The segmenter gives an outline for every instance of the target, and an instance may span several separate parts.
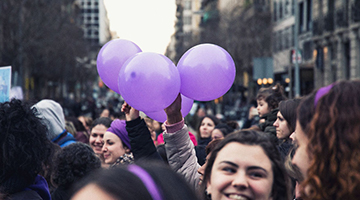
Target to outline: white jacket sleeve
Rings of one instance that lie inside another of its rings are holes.
[[[175,171],[183,175],[188,182],[196,189],[199,185],[200,175],[197,171],[200,167],[198,163],[193,143],[190,139],[187,126],[185,124],[181,129],[173,133],[168,133],[164,132],[163,137],[164,135],[165,146],[168,162],[171,168]]]

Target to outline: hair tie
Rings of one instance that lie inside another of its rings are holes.
[[[331,84],[327,86],[320,88],[317,92],[315,96],[314,103],[314,107],[315,109],[320,98],[329,92],[332,87],[333,87],[334,83],[332,84]]]
[[[152,197],[153,200],[162,200],[160,192],[157,186],[151,176],[142,168],[136,165],[129,165],[127,170],[131,172],[141,179],[148,191]]]

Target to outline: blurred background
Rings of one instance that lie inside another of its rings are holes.
[[[96,57],[101,47],[107,42],[116,38],[128,39],[121,34],[121,27],[112,31],[112,24],[121,19],[130,20],[130,17],[110,18],[118,12],[146,10],[137,16],[143,21],[161,10],[172,11],[161,18],[171,18],[170,24],[160,21],[146,22],[148,26],[138,23],[133,23],[133,27],[144,26],[141,34],[145,37],[151,32],[164,33],[163,29],[154,26],[159,23],[171,30],[164,38],[166,42],[161,53],[167,56],[176,64],[182,55],[193,46],[203,43],[212,43],[221,46],[231,54],[236,64],[236,77],[232,87],[223,97],[209,102],[195,102],[190,116],[202,109],[206,112],[228,120],[238,120],[240,124],[247,117],[257,91],[262,87],[268,87],[280,82],[289,98],[305,95],[317,88],[341,79],[356,79],[360,77],[360,1],[356,0],[168,0],[173,7],[161,7],[161,2],[132,0],[136,5],[128,5],[117,2],[115,7],[110,0],[0,0],[0,66],[12,66],[12,90],[22,94],[24,100],[35,101],[45,98],[53,99],[62,104],[67,116],[91,115],[94,119],[103,108],[110,108],[114,113],[119,111],[123,98],[105,86],[97,74]],[[153,36],[146,40],[153,40],[159,44]],[[149,6],[152,2],[156,7]],[[124,28],[131,32],[131,28]]]

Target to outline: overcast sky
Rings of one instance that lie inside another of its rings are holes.
[[[104,0],[108,13],[108,17],[110,21],[110,29],[117,32],[117,35],[121,38],[130,40],[135,43],[141,48],[143,52],[154,52],[164,54],[167,46],[169,44],[171,36],[174,32],[175,14],[176,9],[175,0]]]

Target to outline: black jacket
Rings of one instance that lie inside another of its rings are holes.
[[[135,161],[145,159],[156,160],[163,161],[158,152],[151,137],[151,136],[150,132],[144,120],[139,117],[137,119],[130,121],[126,121],[126,129],[128,133],[128,136],[130,140],[131,150],[133,154]]]

